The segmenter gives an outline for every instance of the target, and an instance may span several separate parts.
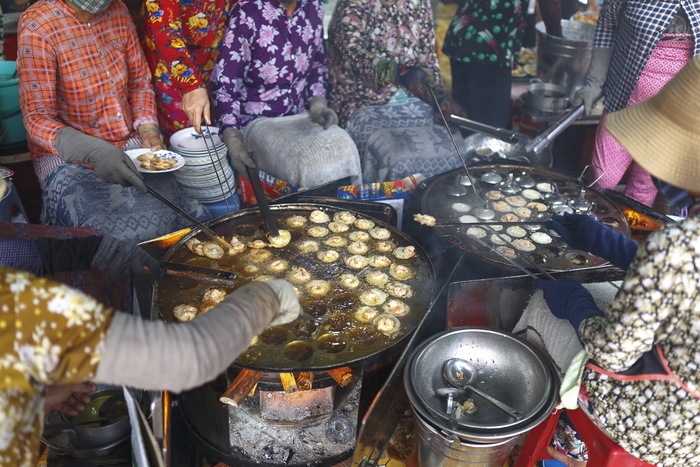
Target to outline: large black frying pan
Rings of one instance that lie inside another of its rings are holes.
[[[318,260],[315,254],[300,254],[296,246],[301,240],[311,239],[306,230],[313,225],[310,221],[305,228],[289,228],[285,220],[294,215],[307,216],[316,209],[325,212],[332,218],[334,214],[344,210],[333,206],[317,204],[280,204],[270,206],[271,213],[280,229],[290,230],[292,237],[291,243],[282,249],[270,249],[274,258],[287,260],[291,266],[304,266],[316,278],[326,280],[333,284],[341,274],[350,273],[360,278],[361,286],[353,292],[341,292],[340,288],[334,286],[327,296],[312,300],[302,293],[300,300],[305,310],[315,317],[317,322],[303,317],[288,325],[266,330],[257,343],[235,361],[236,366],[271,372],[292,371],[316,371],[354,364],[370,357],[377,358],[407,338],[418,324],[429,307],[434,293],[434,271],[428,256],[414,240],[391,225],[372,219],[377,226],[388,230],[396,246],[413,246],[418,254],[410,259],[396,259],[391,252],[383,253],[396,263],[408,265],[416,274],[412,279],[403,281],[413,288],[414,294],[412,298],[404,300],[410,308],[408,315],[399,318],[402,327],[396,335],[390,337],[372,331],[371,326],[352,322],[353,311],[360,305],[358,296],[372,287],[363,278],[372,267],[367,267],[359,271],[350,269],[343,262],[343,248],[334,248],[341,253],[341,260],[329,265]],[[211,285],[175,277],[166,277],[154,286],[153,307],[165,321],[176,322],[172,309],[178,304],[197,303],[201,296]],[[250,281],[256,276],[243,274],[240,269],[248,263],[243,256],[217,260],[197,256],[187,248],[186,242],[194,237],[206,242],[208,238],[195,228],[183,237],[165,253],[163,260],[220,269],[234,270],[237,274],[238,287]],[[236,234],[248,241],[265,238],[262,215],[256,207],[234,212],[208,222],[207,226],[229,241]],[[300,346],[308,351],[309,343],[314,352],[307,358],[286,350],[292,341],[305,343]],[[369,219],[364,214],[350,211],[359,219]],[[352,228],[349,232],[328,234],[345,236],[359,229]],[[372,252],[377,241],[372,239],[367,242]],[[282,278],[286,275],[282,272],[273,275]],[[344,341],[345,345],[334,345],[336,341]],[[329,248],[321,243],[323,250]],[[313,330],[310,336],[306,330]]]

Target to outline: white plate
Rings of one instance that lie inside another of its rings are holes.
[[[125,151],[126,153],[132,160],[136,166],[138,171],[145,173],[165,173],[174,171],[179,169],[185,165],[185,159],[180,155],[174,152],[166,150],[151,151],[150,149],[144,148]],[[158,158],[172,158],[177,160],[176,164],[169,169],[161,170],[149,170],[141,167],[141,162],[136,157],[149,152],[153,152]]]
[[[208,129],[211,134],[212,138],[207,138],[205,142],[203,135],[196,133],[193,127],[186,128],[173,134],[170,139],[170,144],[174,150],[195,154],[208,153],[208,149],[215,151],[220,148],[223,143],[219,136],[219,128],[211,126],[203,126],[202,130]]]

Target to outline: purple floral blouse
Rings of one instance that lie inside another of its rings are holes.
[[[241,129],[258,117],[276,117],[294,115],[304,110],[310,98],[316,96],[325,97],[328,69],[323,40],[323,0],[299,0],[294,13],[288,18],[286,8],[277,0],[240,0],[232,9],[224,36],[222,49],[212,74],[214,105],[219,127],[224,128],[233,127]]]
[[[434,70],[433,76],[440,84],[440,74],[436,51],[432,14],[430,2],[423,0],[400,0],[395,4],[380,0],[338,0],[329,28],[329,61],[331,65],[329,91],[329,104],[338,114],[342,127],[357,109],[369,105],[383,105],[389,102],[399,89],[394,85],[381,86],[377,83],[374,67],[379,58],[394,59],[398,64],[427,66]]]

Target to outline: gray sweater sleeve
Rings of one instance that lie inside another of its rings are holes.
[[[280,307],[280,299],[276,290],[262,282],[253,282],[237,290],[215,308],[189,322],[177,324],[158,321],[148,321],[123,313],[116,314],[107,334],[102,359],[98,366],[95,382],[106,384],[131,386],[149,390],[165,390],[180,392],[200,385],[214,378],[228,367],[250,344],[253,337],[258,335],[278,314]]]

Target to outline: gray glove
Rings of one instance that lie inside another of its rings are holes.
[[[612,49],[596,47],[592,51],[591,62],[588,69],[584,85],[576,91],[573,101],[573,106],[577,107],[583,103],[585,111],[586,115],[590,114],[592,108],[595,101],[603,95],[602,87],[605,82],[612,54]]]
[[[226,146],[230,162],[233,167],[236,171],[247,179],[248,177],[246,166],[252,168],[256,167],[254,160],[249,156],[249,152],[244,142],[243,133],[235,128],[231,127],[225,129],[222,134],[223,140]]]
[[[276,316],[269,326],[286,324],[291,322],[298,318],[301,311],[301,307],[295,290],[292,284],[282,279],[276,279],[263,282],[272,288],[280,303],[279,310]]]
[[[94,380],[97,383],[132,386],[149,390],[167,390],[178,392],[198,386],[214,378],[223,371],[243,352],[248,348],[253,338],[261,333],[273,318],[299,307],[293,287],[289,284],[281,284],[282,280],[264,282],[252,282],[241,287],[228,296],[216,307],[186,323],[166,323],[159,320],[149,321],[124,313],[116,313],[107,333],[101,358]]]
[[[109,236],[104,236],[101,241],[99,246],[96,251],[91,264],[96,267],[113,276],[137,276],[145,274],[144,267],[148,268],[148,272],[158,276],[162,269],[160,263],[152,257],[136,243],[122,240]]]
[[[331,126],[337,124],[339,120],[336,112],[331,109],[327,104],[327,100],[322,97],[316,96],[309,99],[309,111],[312,122],[322,125],[324,129],[328,129]]]
[[[134,163],[124,151],[101,139],[87,135],[71,127],[65,127],[56,134],[55,145],[59,156],[63,161],[70,162],[74,161],[90,163],[94,168],[95,172],[103,181],[124,186],[133,186],[143,193],[148,191],[142,180],[142,176],[138,171]]]

